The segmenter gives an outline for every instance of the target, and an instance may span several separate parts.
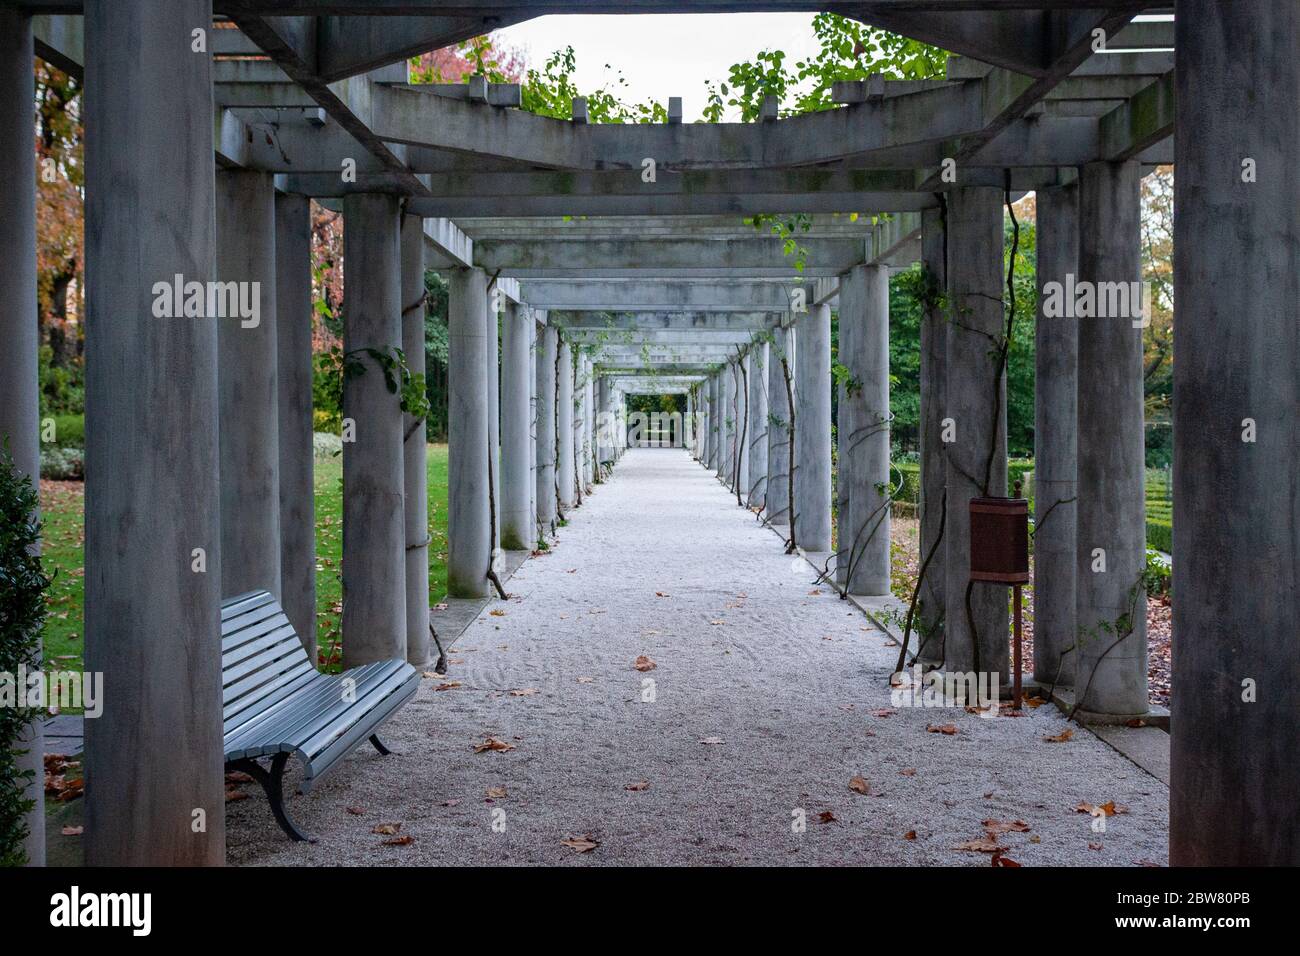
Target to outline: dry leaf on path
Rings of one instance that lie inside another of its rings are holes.
[[[634,668],[639,671],[646,672],[656,669],[657,665],[655,661],[647,655],[642,654],[637,657],[634,662]]]
[[[706,745],[720,745],[724,743],[723,738],[716,736],[710,736],[699,739],[699,743]]]
[[[488,751],[498,751],[502,752],[517,749],[514,745],[498,739],[494,737],[488,737],[482,743],[474,745],[474,751],[476,754]]]
[[[998,844],[995,839],[986,836],[978,839],[970,840],[953,848],[957,850],[973,852],[996,853],[1008,849]]]
[[[848,785],[850,790],[863,795],[868,795],[870,792],[870,786],[867,780],[860,776],[853,776]]]
[[[908,777],[916,775],[916,768],[904,768],[903,770],[899,771],[899,775]]]
[[[594,840],[590,835],[583,837],[573,837],[560,841],[562,845],[570,848],[579,853],[585,853],[590,852],[600,845],[599,841]]]
[[[910,841],[916,840],[917,834],[915,830],[909,830],[903,835],[903,839]]]
[[[926,728],[927,732],[948,735],[955,735],[959,732],[958,727],[954,724],[945,724],[941,725],[933,724],[928,724]]]
[[[632,783],[624,785],[624,790],[635,792],[641,792],[650,788],[650,783],[646,779]]]
[[[508,795],[506,787],[502,786],[493,786],[486,789],[486,796],[491,799],[505,799]]]
[[[1032,828],[1022,820],[1008,821],[1001,821],[994,819],[986,819],[982,823],[989,835],[994,836],[1001,833],[1010,832],[1027,832]]]
[[[444,682],[435,687],[435,691],[444,691],[461,687],[463,685],[458,681],[451,681],[447,682]]]
[[[79,836],[83,834],[84,826],[63,826],[60,833],[65,836]]]
[[[1046,742],[1055,743],[1060,743],[1067,742],[1072,739],[1074,732],[1070,727],[1058,734],[1046,736],[1042,739]]]
[[[1019,868],[1023,865],[1008,857],[1004,856],[1003,851],[995,851],[991,858],[991,865],[995,867]]]
[[[510,696],[515,697],[526,697],[535,695],[538,691],[537,688],[528,687],[530,688],[513,689],[509,691]]]
[[[372,833],[383,835],[389,835],[396,834],[400,829],[402,825],[400,822],[395,823],[386,823],[378,824],[372,828]]]
[[[381,841],[381,845],[386,846],[404,846],[412,844],[416,839],[409,834],[391,838],[386,840]]]
[[[818,813],[818,822],[821,824],[826,824],[835,822],[839,822],[837,817],[829,810]]]
[[[491,616],[498,616],[496,617],[506,616],[506,611],[499,609],[494,609],[489,612]]]
[[[589,684],[594,682],[594,678],[590,677],[579,676],[576,679],[577,682],[581,684]]]

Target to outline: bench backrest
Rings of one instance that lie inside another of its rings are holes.
[[[317,673],[300,640],[278,603],[268,591],[256,591],[225,600],[222,605],[223,736],[280,703]]]

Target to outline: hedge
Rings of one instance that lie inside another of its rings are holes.
[[[898,472],[902,473],[902,486],[895,499],[919,504],[920,490],[920,464],[915,462],[898,462],[893,464],[895,471],[893,479],[898,481]],[[1024,475],[1034,470],[1034,459],[1009,459],[1008,464],[1008,495],[1017,478],[1023,480]]]
[[[1156,518],[1148,517],[1146,523],[1146,535],[1148,547],[1172,554],[1172,522]]]

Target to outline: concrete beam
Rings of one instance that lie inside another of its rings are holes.
[[[570,311],[639,312],[655,311],[691,313],[708,312],[768,313],[789,310],[792,295],[800,288],[807,297],[808,282],[788,281],[783,282],[732,280],[725,281],[695,280],[666,281],[641,279],[592,280],[576,279],[523,279],[521,283],[521,296],[539,308]]]
[[[615,278],[654,275],[669,277],[794,277],[839,274],[865,258],[864,242],[850,239],[812,239],[799,242],[806,254],[802,269],[797,267],[796,258],[787,254],[779,237],[752,239],[708,240],[638,240],[585,242],[570,240],[535,242],[519,240],[481,240],[475,244],[475,263],[489,272],[499,270],[519,278],[568,278],[577,275]]]

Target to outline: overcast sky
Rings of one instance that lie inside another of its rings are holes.
[[[505,46],[521,50],[530,66],[540,69],[551,52],[572,45],[577,59],[576,85],[584,92],[605,84],[611,87],[619,69],[628,82],[619,97],[632,103],[656,99],[666,104],[670,96],[682,96],[685,122],[698,119],[705,104],[705,80],[724,80],[732,63],[750,59],[762,49],[784,49],[790,64],[816,51],[811,13],[746,14],[640,15],[578,15],[542,17],[499,31],[498,37]]]

